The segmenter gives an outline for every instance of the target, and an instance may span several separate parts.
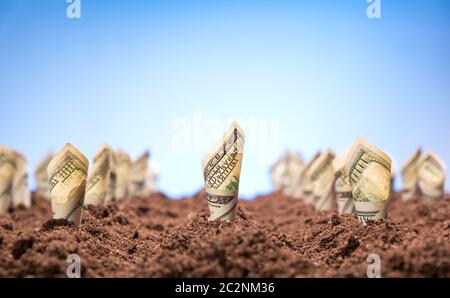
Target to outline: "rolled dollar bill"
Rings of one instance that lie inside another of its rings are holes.
[[[443,198],[445,194],[444,189],[445,174],[446,168],[445,163],[435,154],[433,152],[429,151],[420,158],[418,162],[418,183],[425,203],[431,203],[438,200]]]
[[[320,156],[322,152],[319,151],[315,153],[315,154],[306,165],[304,168],[300,178],[299,185],[299,189],[301,189],[303,198],[306,203],[309,203],[314,204],[313,187],[313,185],[311,181],[311,177],[310,170],[312,166],[317,160]]]
[[[387,217],[387,203],[390,195],[391,165],[391,158],[379,149],[368,143],[364,139],[358,138],[351,148],[346,161],[346,169],[349,176],[355,208],[354,212],[360,221],[364,223],[371,219],[374,220]]]
[[[205,188],[207,195],[210,214],[209,220],[223,220],[230,221],[235,217],[237,208],[239,185],[241,168],[245,138],[245,134],[239,125],[234,121],[217,144],[207,154],[202,163],[205,183]]]
[[[107,151],[109,156],[109,169],[107,193],[105,200],[105,204],[107,204],[115,201],[116,200],[115,195],[116,197],[116,174],[115,159],[115,155],[112,149],[109,145],[105,144],[94,154],[93,162],[95,163],[100,157],[102,157],[104,151]]]
[[[312,186],[312,191],[315,207],[317,211],[334,210],[336,209],[335,197],[333,192],[334,176],[334,172],[332,163],[335,155],[331,150],[327,150],[322,154],[319,157],[312,165],[310,169],[310,179]]]
[[[405,201],[418,198],[419,194],[418,183],[418,172],[417,167],[419,159],[421,155],[421,149],[417,148],[413,155],[409,158],[403,166],[401,170],[402,178],[403,181],[402,200]]]
[[[116,187],[115,196],[116,200],[124,199],[129,196],[129,186],[131,167],[131,160],[128,154],[124,151],[119,149],[115,151],[114,155],[116,175]]]
[[[50,152],[48,152],[44,157],[42,160],[40,160],[36,167],[34,172],[36,184],[36,193],[41,196],[48,199],[50,198],[49,187],[48,181],[47,168],[49,163],[52,159],[54,155]]]
[[[155,162],[149,162],[147,174],[147,185],[146,183],[147,190],[149,193],[153,193],[157,191],[157,187],[158,171]]]
[[[102,146],[99,152],[95,153],[93,165],[90,167],[87,182],[86,189],[86,193],[84,203],[85,206],[90,205],[98,206],[104,204],[109,190],[110,167],[111,153],[111,149],[107,146]]]
[[[296,198],[301,198],[301,194],[299,197],[296,191],[298,187],[299,179],[304,167],[304,163],[300,155],[291,151],[288,151],[282,160],[283,164],[283,170],[281,174],[282,186],[282,190],[285,195],[290,196]]]
[[[12,150],[6,147],[7,146],[0,145],[0,214],[4,214],[7,213],[10,206],[12,202],[12,193],[14,173],[16,168],[14,156]]]
[[[335,192],[338,211],[339,214],[352,214],[354,210],[354,204],[352,194],[352,189],[350,183],[349,177],[346,171],[345,164],[350,149],[347,149],[344,153],[340,155],[333,160],[333,166],[335,178],[334,185],[334,192]]]
[[[15,150],[12,150],[14,156],[16,167],[13,178],[12,201],[13,206],[17,206],[22,205],[28,208],[32,207],[31,206],[31,194],[28,185],[28,167],[26,158],[22,154]]]
[[[143,196],[148,194],[147,183],[148,166],[150,154],[148,150],[139,157],[132,163],[131,171],[130,182],[129,188],[130,196]]]
[[[87,174],[89,162],[87,158],[76,148],[68,142],[55,156],[48,165],[47,171],[49,179],[49,188],[54,219],[62,218],[73,222],[77,225],[81,224],[82,209],[85,195]]]

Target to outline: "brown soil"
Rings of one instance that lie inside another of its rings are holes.
[[[130,198],[106,207],[89,207],[84,211],[82,224],[78,227],[64,220],[51,220],[50,203],[45,199],[33,196],[33,206],[30,210],[20,207],[5,215],[0,215],[0,277],[64,277],[68,266],[67,257],[71,254],[77,254],[81,257],[82,277],[311,277],[364,277],[368,266],[367,259],[368,254],[378,254],[381,258],[381,276],[450,277],[450,197],[430,205],[424,205],[420,200],[404,203],[397,194],[392,200],[388,219],[362,225],[352,215],[341,216],[333,212],[316,212],[312,206],[305,205],[302,201],[284,197],[278,193],[258,197],[250,201],[240,201],[238,215],[233,222],[209,222],[205,193],[201,192],[192,197],[172,200],[159,193],[146,198]]]

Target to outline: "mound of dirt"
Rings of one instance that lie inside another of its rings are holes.
[[[82,224],[78,227],[64,220],[53,220],[49,200],[33,196],[33,206],[29,209],[19,207],[4,215],[0,215],[0,277],[64,277],[69,264],[68,257],[74,253],[80,256],[83,277],[315,277],[323,276],[338,277],[365,277],[368,265],[367,257],[372,254],[380,256],[382,276],[450,277],[450,217],[450,197],[427,206],[419,199],[403,203],[398,193],[391,199],[388,220],[380,220],[363,225],[350,215],[341,216],[332,211],[316,212],[312,206],[278,193],[260,196],[250,201],[240,201],[238,214],[233,222],[208,221],[209,212],[207,207],[205,193],[201,191],[192,197],[173,200],[159,193],[143,198],[132,198],[119,201],[104,207],[89,207],[84,210]]]

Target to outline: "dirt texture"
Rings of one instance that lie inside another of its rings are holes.
[[[421,198],[407,202],[401,201],[400,194],[395,194],[390,203],[388,219],[361,224],[351,215],[338,215],[335,211],[316,212],[312,206],[278,193],[259,196],[249,201],[240,200],[236,218],[233,222],[208,221],[209,214],[205,192],[201,191],[192,197],[173,200],[160,193],[143,198],[136,197],[122,200],[105,207],[89,207],[84,210],[82,224],[78,227],[65,220],[53,220],[49,200],[33,195],[33,206],[29,209],[19,207],[0,217],[0,277],[65,277],[69,265],[68,256],[76,253],[81,259],[81,277],[365,277],[369,263],[366,258],[374,253],[380,257],[382,277],[450,277],[450,197],[429,205],[423,204]]]

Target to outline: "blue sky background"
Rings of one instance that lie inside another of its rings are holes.
[[[174,152],[172,144],[174,136],[173,122],[181,118],[194,119],[196,114],[223,119],[278,119],[280,134],[274,141],[279,154],[288,148],[300,150],[307,159],[319,148],[342,152],[359,135],[389,153],[398,165],[402,164],[418,145],[434,151],[450,165],[450,1],[381,0],[381,19],[368,19],[366,0],[252,1],[149,1],[81,0],[81,19],[67,19],[65,0],[26,1],[22,0],[1,0],[0,8],[0,143],[14,147],[26,154],[32,166],[50,149],[57,150],[69,141],[89,156],[104,142],[124,148],[134,156],[149,148],[160,169],[160,188],[169,195],[178,196],[193,193],[203,185],[201,166],[204,150]],[[270,191],[269,162],[261,159],[257,152],[245,153],[240,190],[244,198]],[[247,132],[247,143],[256,137]]]

